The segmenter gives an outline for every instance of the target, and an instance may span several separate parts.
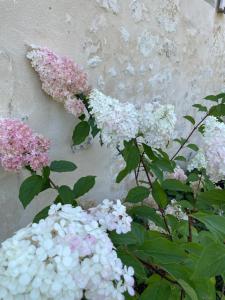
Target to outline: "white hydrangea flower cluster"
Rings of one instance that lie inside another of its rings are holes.
[[[116,145],[125,140],[128,141],[136,137],[140,133],[143,135],[144,141],[151,146],[156,148],[165,147],[170,140],[174,137],[174,132],[176,120],[176,116],[174,112],[174,107],[171,105],[161,105],[158,103],[146,103],[141,109],[137,109],[132,103],[123,103],[118,100],[105,95],[96,89],[90,93],[90,104],[91,112],[94,116],[97,122],[97,126],[101,129],[103,142],[107,145]]]
[[[118,234],[124,234],[130,231],[131,229],[131,224],[132,220],[130,216],[126,214],[126,208],[125,206],[121,204],[120,200],[119,200],[115,203],[106,199],[103,203],[94,208],[88,209],[91,213],[98,221],[101,226],[107,230],[111,231],[115,230]]]
[[[203,145],[201,150],[197,154],[191,161],[188,167],[189,172],[195,168],[199,170],[205,168],[210,178],[213,182],[217,182],[225,178],[225,124],[218,121],[216,117],[211,116],[206,119],[204,124],[205,126],[203,136]]]
[[[154,148],[164,148],[171,139],[175,138],[175,126],[177,118],[175,114],[173,105],[162,105],[156,102],[154,103],[148,103],[144,104],[139,114],[140,131],[144,136],[145,142]]]
[[[205,155],[203,149],[200,149],[196,155],[191,159],[187,167],[188,171],[190,171],[190,172],[195,169],[199,170],[204,169],[208,168],[207,167],[207,163]]]
[[[128,141],[135,137],[138,133],[139,126],[138,119],[138,113],[132,103],[122,103],[118,100],[105,95],[96,89],[94,89],[90,95],[90,104],[91,112],[95,117],[98,126],[102,131],[102,139],[105,144],[114,146],[118,144],[122,141]]]
[[[127,291],[130,295],[134,295],[134,281],[133,277],[134,273],[133,268],[124,266],[121,261],[117,256],[112,243],[104,229],[89,212],[84,211],[81,207],[74,208],[70,205],[63,205],[60,204],[51,206],[48,217],[37,224],[33,224],[19,231],[11,238],[2,243],[0,251],[0,299],[5,300],[31,299],[41,300],[45,299],[66,300],[80,300],[84,298],[94,300],[124,300],[123,294]]]

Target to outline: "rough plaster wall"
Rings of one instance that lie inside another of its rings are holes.
[[[75,161],[79,168],[77,172],[64,176],[58,176],[54,179],[61,183],[74,183],[75,179],[82,175],[94,174],[98,176],[96,188],[86,198],[90,200],[100,201],[106,197],[113,197],[123,194],[123,186],[112,185],[111,158],[108,150],[99,146],[97,142],[89,150],[73,153],[70,148],[70,140],[75,121],[60,105],[54,102],[42,92],[38,78],[25,58],[26,44],[32,43],[49,47],[59,53],[67,55],[85,66],[89,74],[92,85],[115,97],[125,100],[141,103],[148,100],[158,99],[165,103],[174,103],[179,114],[189,113],[192,104],[208,94],[220,91],[224,86],[224,73],[225,58],[224,54],[225,24],[223,15],[218,16],[211,5],[203,0],[61,0],[0,0],[0,115],[26,119],[33,129],[44,134],[52,139],[51,159],[66,159]],[[47,192],[37,199],[24,212],[18,200],[18,190],[25,174],[13,175],[0,170],[0,240],[11,234],[15,230],[31,221],[34,214],[54,198],[53,193]],[[185,131],[182,125],[180,132]]]

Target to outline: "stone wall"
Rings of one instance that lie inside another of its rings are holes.
[[[64,176],[58,176],[54,179],[61,183],[73,183],[80,175],[97,175],[97,185],[85,199],[99,201],[107,197],[114,198],[123,195],[124,185],[116,186],[112,181],[113,166],[111,155],[107,149],[101,148],[97,142],[88,150],[73,153],[70,147],[71,133],[76,121],[63,108],[60,104],[56,103],[43,93],[40,82],[25,57],[26,45],[31,43],[48,47],[63,55],[67,55],[84,66],[89,75],[91,84],[104,92],[121,99],[140,103],[157,99],[165,103],[174,103],[179,115],[189,113],[192,104],[199,101],[205,95],[220,91],[224,88],[225,42],[225,23],[223,14],[217,15],[212,5],[204,0],[40,0],[0,0],[0,116],[16,117],[25,119],[33,129],[48,136],[52,141],[51,159],[72,159],[78,166],[78,172]],[[34,214],[54,198],[54,193],[46,192],[38,198],[24,211],[18,200],[18,190],[21,182],[26,174],[9,174],[0,169],[0,240],[12,234],[15,230],[31,221]],[[178,129],[183,133],[186,129],[182,126]]]

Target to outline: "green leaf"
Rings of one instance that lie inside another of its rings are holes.
[[[163,221],[161,217],[157,212],[156,214],[156,210],[148,206],[139,206],[131,208],[129,211],[128,211],[132,218],[133,217],[140,217],[144,219],[148,219],[152,221],[158,226],[164,229],[165,229],[165,226]]]
[[[217,236],[219,239],[223,241],[225,238],[225,217],[222,216],[209,214],[201,212],[197,212],[199,213],[192,214],[193,218],[197,219],[198,220],[204,224],[210,232]]]
[[[118,256],[122,261],[124,265],[133,267],[135,272],[135,276],[140,280],[142,281],[146,279],[147,277],[146,271],[142,263],[132,254],[126,249],[120,248],[117,249],[117,254]]]
[[[190,298],[192,300],[198,300],[198,298],[195,291],[194,290],[188,283],[181,279],[179,279],[178,282],[182,287],[186,293]]]
[[[137,149],[136,145],[132,145],[131,143],[126,143],[125,149],[123,151],[123,155],[124,159],[126,162],[126,166],[118,175],[116,179],[116,182],[119,183],[132,171],[138,167],[140,160],[140,154],[138,148]]]
[[[50,168],[47,166],[42,169],[42,174],[45,179],[48,179],[50,175]]]
[[[117,176],[116,181],[116,183],[120,183],[130,172],[125,168],[126,169],[121,170]]]
[[[150,160],[155,160],[157,157],[153,151],[151,147],[145,144],[142,144],[144,149],[145,154],[147,155]]]
[[[39,221],[48,217],[48,213],[50,208],[50,206],[48,206],[46,207],[37,214],[34,218],[33,223],[39,223]]]
[[[200,104],[196,104],[192,105],[193,107],[198,108],[198,112],[199,111],[207,112],[208,111],[207,107]]]
[[[190,182],[194,182],[199,180],[199,175],[195,173],[190,173],[188,176],[188,181]]]
[[[199,147],[195,144],[188,144],[187,147],[195,151],[198,151],[199,149]]]
[[[74,130],[72,139],[74,144],[75,145],[79,145],[85,141],[85,140],[88,136],[90,131],[90,127],[89,123],[85,121],[81,121],[81,122],[77,124]]]
[[[214,189],[214,190],[203,192],[198,194],[197,199],[197,201],[200,201],[204,203],[204,204],[221,206],[225,205],[225,190]]]
[[[95,184],[95,176],[87,176],[79,179],[74,185],[73,191],[74,193],[75,198],[78,198],[89,192],[93,187]]]
[[[136,146],[132,146],[129,150],[129,152],[126,159],[126,167],[129,172],[130,172],[137,168],[139,164],[140,160],[140,154],[138,148]]]
[[[172,162],[171,161],[167,159],[161,159],[163,158],[155,160],[152,164],[157,166],[157,167],[163,171],[168,172],[172,172],[174,171],[174,167]]]
[[[161,185],[156,181],[155,181],[152,186],[152,194],[154,199],[161,208],[165,208],[166,207],[168,203],[168,199],[166,194]]]
[[[149,285],[148,286],[141,295],[140,300],[167,300],[170,298],[171,288],[169,283],[165,280],[160,278],[161,277],[157,275],[153,275],[149,281]]]
[[[148,262],[149,259],[153,260],[153,263],[161,265],[167,265],[172,263],[176,263],[176,264],[184,262],[184,261],[187,257],[187,255],[180,245],[174,241],[172,242],[167,239],[168,238],[160,237],[154,238],[152,234],[149,231],[149,237],[147,240],[145,239],[144,243],[140,246],[136,248],[137,249],[133,252],[141,259],[146,260],[146,258]]]
[[[165,189],[172,191],[189,192],[193,191],[191,189],[191,188],[178,180],[174,179],[169,179],[165,180],[162,184],[162,187]]]
[[[222,103],[215,106],[212,106],[209,111],[209,115],[217,117],[220,117],[225,116],[225,104]]]
[[[218,97],[214,95],[210,95],[208,96],[207,96],[203,99],[213,101],[215,102],[218,102]]]
[[[185,143],[185,139],[183,138],[179,138],[181,139],[174,139],[175,142],[177,142],[182,145]]]
[[[97,126],[95,120],[96,119],[91,116],[88,121],[89,124],[91,128],[91,133],[93,137],[94,138],[100,131]]]
[[[63,160],[58,160],[60,161],[52,161],[50,167],[51,171],[56,172],[70,172],[76,170],[77,166],[72,162]]]
[[[146,232],[145,228],[141,225],[137,223],[133,222],[131,226],[131,231],[125,234],[118,234],[114,231],[110,232],[109,234],[110,238],[115,246],[135,245],[137,245],[135,246],[143,244],[145,237]]]
[[[203,134],[205,129],[205,125],[203,123],[202,125],[198,127],[198,131],[202,134]]]
[[[176,156],[174,160],[182,161],[186,161],[186,158],[183,156],[177,156],[177,158]]]
[[[23,181],[22,185],[20,186],[19,197],[20,200],[24,208],[25,208],[29,205],[36,195],[38,195],[42,190],[44,182],[42,177],[38,175],[32,175]]]
[[[195,125],[195,120],[192,116],[188,115],[184,116],[184,118],[190,122],[194,125]]]
[[[58,190],[60,198],[63,204],[73,204],[74,200],[74,194],[72,190],[68,186],[64,185],[62,186],[60,186]]]
[[[210,278],[214,276],[220,275],[224,272],[225,266],[225,246],[220,243],[213,242],[208,245],[208,246],[204,247],[202,251],[200,256],[197,261],[192,278],[193,279],[204,278]]]
[[[127,196],[126,199],[127,202],[136,203],[140,202],[147,198],[148,197],[150,192],[148,188],[141,186],[137,186],[129,191]]]

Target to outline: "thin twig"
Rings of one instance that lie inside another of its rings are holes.
[[[192,242],[192,227],[191,229],[192,225],[192,218],[189,214],[188,219],[188,227],[189,229],[188,242]]]
[[[54,189],[58,190],[58,186],[49,178],[49,180],[51,184]]]
[[[207,113],[200,122],[196,124],[198,125],[194,126],[194,127],[191,131],[188,136],[176,152],[172,157],[171,160],[175,160],[174,159],[183,148],[189,140],[190,138],[193,134],[199,127],[203,122],[209,115],[209,113]]]

